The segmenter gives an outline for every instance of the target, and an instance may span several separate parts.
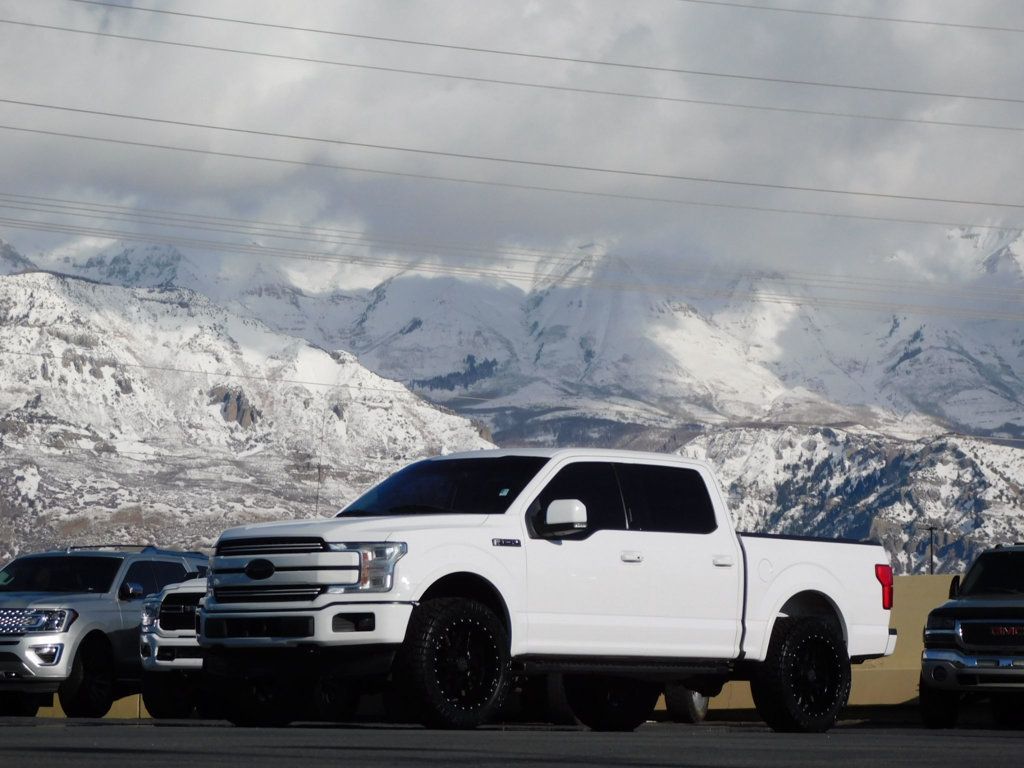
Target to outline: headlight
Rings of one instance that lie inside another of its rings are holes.
[[[158,629],[158,621],[161,603],[161,599],[148,599],[143,602],[141,613],[141,633],[146,634],[154,632]]]
[[[394,571],[397,563],[409,550],[405,542],[371,542],[369,543],[328,543],[329,550],[335,552],[357,552],[359,556],[359,578],[357,584],[347,585],[334,585],[327,588],[328,594],[336,594],[352,592],[386,592],[392,588]]]
[[[955,617],[939,615],[939,616],[929,614],[926,625],[926,630],[950,631],[954,631],[956,622]]]
[[[53,633],[66,631],[78,616],[76,611],[69,609],[59,610],[34,610],[29,612],[24,616],[22,630],[26,632],[48,632]]]

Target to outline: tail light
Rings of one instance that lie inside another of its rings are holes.
[[[885,564],[875,564],[875,575],[882,587],[882,608],[889,611],[893,606],[894,598],[894,584],[893,571],[891,565]]]

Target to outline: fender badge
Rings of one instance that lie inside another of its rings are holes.
[[[492,545],[496,547],[521,547],[522,545],[520,539],[508,539],[494,538],[492,541]]]

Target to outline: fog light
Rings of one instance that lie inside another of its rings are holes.
[[[51,666],[55,664],[59,661],[63,648],[63,644],[47,644],[49,645],[30,646],[29,650],[41,666]]]
[[[948,673],[946,669],[942,667],[935,667],[932,671],[932,676],[935,681],[940,683],[945,681],[948,677]]]

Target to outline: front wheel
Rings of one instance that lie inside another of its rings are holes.
[[[773,730],[787,732],[824,732],[834,724],[849,695],[851,676],[849,658],[843,641],[834,624],[819,618],[778,619],[772,635],[766,660],[760,664],[751,681],[751,690],[757,712]]]
[[[0,716],[11,716],[34,717],[40,707],[40,698],[30,693],[16,692],[1,692],[0,697]]]
[[[597,731],[632,731],[645,722],[651,715],[661,691],[657,684],[624,678],[596,676],[572,676],[565,676],[565,690],[570,708],[578,720],[591,729]]]
[[[703,722],[708,712],[710,698],[679,683],[671,682],[665,685],[665,699],[666,709],[673,721],[681,723],[695,724]]]
[[[99,718],[105,716],[113,704],[115,676],[114,663],[109,647],[97,638],[84,643],[75,655],[70,675],[61,685],[58,692],[59,701],[64,712],[68,717]]]
[[[147,672],[143,674],[142,689],[142,699],[146,709],[154,719],[184,719],[190,717],[195,707],[192,687],[187,679],[174,672]]]
[[[1001,729],[1018,730],[1024,728],[1024,696],[1017,693],[1000,693],[992,695],[990,704],[992,712],[993,721],[996,727]]]
[[[294,720],[295,702],[286,687],[275,680],[263,680],[236,680],[228,682],[220,702],[223,716],[234,725],[240,727],[284,727]]]
[[[459,598],[438,598],[421,604],[414,611],[396,667],[396,680],[400,684],[416,717],[426,726],[453,729],[465,729],[477,727],[492,718],[502,706],[509,686],[509,638],[504,625],[490,609],[476,601]]]
[[[930,686],[922,675],[919,681],[919,709],[924,725],[931,729],[941,729],[952,728],[957,724],[960,695],[955,691],[947,691]]]

